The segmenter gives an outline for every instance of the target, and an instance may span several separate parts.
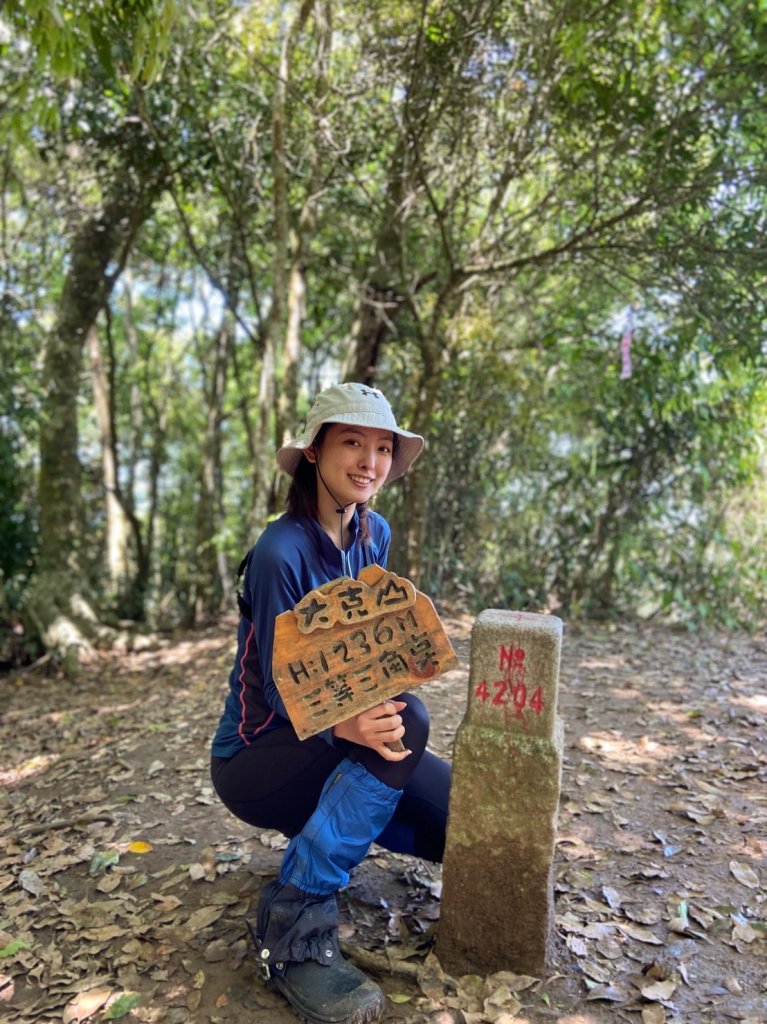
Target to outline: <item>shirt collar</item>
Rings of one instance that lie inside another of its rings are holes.
[[[340,577],[343,573],[343,563],[342,552],[331,539],[316,519],[309,518],[309,527],[314,538],[318,554],[324,561],[331,574],[331,578]],[[349,525],[350,535],[350,540],[347,550],[352,566],[356,565],[357,559],[354,555],[359,535],[359,513],[356,507]],[[353,568],[352,571],[358,571]]]

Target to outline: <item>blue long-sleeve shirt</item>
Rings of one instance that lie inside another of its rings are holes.
[[[341,552],[315,520],[284,515],[267,527],[250,553],[243,583],[243,599],[251,610],[252,621],[241,615],[238,631],[238,647],[229,680],[230,688],[212,746],[213,756],[230,757],[271,729],[289,724],[288,717],[271,673],[275,617],[293,607],[310,591],[345,574],[357,576],[363,567],[375,563],[386,569],[391,536],[388,524],[379,514],[368,511],[370,538],[364,546],[358,538],[358,517],[356,511],[351,524],[352,538],[347,554],[347,570],[343,570]],[[332,744],[332,730],[327,730],[321,735]]]

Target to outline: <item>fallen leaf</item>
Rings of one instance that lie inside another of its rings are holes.
[[[24,890],[35,896],[41,896],[45,891],[45,886],[42,880],[34,870],[30,869],[23,869],[19,875],[19,883]]]
[[[602,1000],[614,1002],[628,1002],[631,997],[631,993],[628,987],[619,984],[613,985],[600,984],[593,987],[591,989],[586,997],[588,1001]]]
[[[668,928],[672,931],[679,933],[685,932],[689,928],[688,907],[686,900],[681,900],[678,905],[676,916],[671,919],[668,923]]]
[[[615,925],[606,923],[595,922],[587,925],[582,929],[582,933],[586,938],[603,939],[611,938],[615,930]]]
[[[646,867],[638,870],[632,873],[632,877],[640,877],[649,879],[652,878],[668,878],[668,872],[655,867]]]
[[[749,944],[756,940],[758,936],[757,932],[746,922],[737,922],[734,927],[732,933],[732,940],[742,942]]]
[[[718,912],[712,909],[704,909],[690,904],[688,911],[690,917],[705,930],[709,928],[712,923],[717,920],[723,920],[724,916]]]
[[[623,954],[623,950],[618,942],[613,939],[605,939],[597,942],[596,947],[598,952],[608,960],[614,960],[620,958]]]
[[[92,878],[114,866],[119,862],[120,856],[119,851],[115,849],[100,850],[94,853],[89,866],[89,874]]]
[[[656,1003],[642,1009],[642,1024],[665,1024],[666,1018],[665,1010],[662,1005]]]
[[[501,985],[484,1000],[484,1008],[487,1015],[489,1008],[503,1008],[511,1012],[516,1013],[521,1006],[507,985]]]
[[[27,950],[31,948],[29,944],[23,940],[19,939],[15,939],[10,942],[0,949],[0,959],[3,959],[15,956],[19,952],[23,950]]]
[[[662,940],[657,937],[648,929],[639,925],[619,923],[618,928],[622,933],[635,940],[649,944],[662,945]]]
[[[132,992],[124,992],[109,1005],[101,1020],[113,1020],[121,1018],[131,1011],[140,1001],[140,994]]]
[[[475,1002],[478,1006],[484,996],[485,986],[484,978],[478,975],[469,974],[461,976],[458,982],[457,992],[461,999],[467,1004]]]
[[[581,933],[583,929],[582,922],[571,913],[569,912],[564,915],[556,917],[556,921],[557,925],[567,932],[572,932]]]
[[[96,1014],[107,1002],[114,992],[114,987],[95,988],[79,993],[65,1006],[62,1017],[63,1024],[79,1024]]]
[[[750,866],[733,860],[729,864],[730,871],[737,880],[742,884],[750,888],[757,888],[759,885],[759,879],[756,873]]]
[[[499,971],[489,976],[486,982],[490,985],[506,985],[513,992],[523,991],[536,983],[539,979],[535,977],[526,975],[519,975],[512,972],[504,971]]]
[[[566,945],[577,957],[586,957],[588,950],[588,945],[581,937],[571,934],[569,934],[566,939]]]
[[[135,854],[145,854],[153,850],[151,843],[141,840],[131,842],[128,846],[128,852]]]
[[[585,961],[581,966],[584,973],[598,983],[605,984],[609,982],[610,975],[609,972],[593,961]]]
[[[217,939],[207,944],[203,954],[204,960],[208,963],[222,962],[227,959],[230,953],[230,943],[223,939]]]
[[[113,872],[105,875],[100,880],[96,887],[98,891],[107,894],[114,892],[123,882],[123,876]]]
[[[218,863],[233,863],[242,859],[243,855],[240,851],[221,851],[217,850],[215,853],[215,861]]]
[[[653,981],[648,984],[641,985],[640,990],[643,997],[651,1001],[657,1001],[662,1002],[668,1000],[677,988],[677,983],[670,979],[662,981]]]
[[[663,854],[664,858],[670,858],[683,851],[684,847],[680,845],[672,844],[663,848]]]
[[[638,910],[628,907],[623,909],[625,916],[636,923],[644,925],[653,925],[658,923],[661,919],[661,912],[655,908],[645,908]]]
[[[211,924],[219,918],[224,910],[221,907],[211,906],[199,908],[191,915],[186,923],[185,927],[187,931],[195,934]]]
[[[621,905],[622,900],[620,894],[615,889],[603,885],[602,892],[610,908],[614,910],[618,909]]]

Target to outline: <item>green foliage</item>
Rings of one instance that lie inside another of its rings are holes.
[[[707,318],[717,301],[709,289],[704,305],[693,289],[680,296],[648,292],[634,314],[633,377],[621,381],[619,343],[627,307],[611,310],[611,285],[560,274],[536,285],[549,301],[536,306],[535,335],[522,315],[500,319],[497,305],[483,317],[475,301],[472,315],[452,324],[454,358],[445,373],[429,444],[434,456],[421,471],[428,474],[430,505],[425,566],[429,588],[470,601],[472,606],[547,607],[605,615],[671,613],[691,619],[755,625],[761,618],[767,580],[761,551],[765,521],[754,508],[745,531],[731,510],[734,496],[748,494],[764,474],[759,462],[766,399],[764,366],[758,344],[762,306],[741,317],[741,337],[713,332]],[[721,297],[731,302],[730,288]]]
[[[69,77],[81,71],[88,60],[95,55],[104,71],[113,78],[122,73],[151,82],[159,72],[170,33],[178,14],[177,0],[109,0],[96,4],[83,0],[6,0],[3,13],[10,25],[33,43],[40,66],[50,70],[59,78]]]
[[[37,360],[43,337],[42,326],[35,316],[44,312],[33,308],[45,285],[47,268],[48,280],[55,280],[55,271],[44,266],[46,250],[38,244],[38,233],[48,212],[42,204],[38,209],[26,211],[13,222],[18,232],[5,231],[3,249],[6,258],[2,297],[0,301],[0,473],[0,573],[5,601],[0,598],[0,608],[7,602],[13,610],[18,606],[20,595],[34,568],[37,546],[37,524],[38,520],[35,453],[40,399]],[[24,194],[20,182],[6,164],[6,199],[16,210]]]
[[[15,587],[29,576],[33,568],[36,545],[36,526],[34,518],[34,507],[30,500],[30,489],[25,476],[32,473],[32,467],[23,465],[17,442],[10,436],[0,432],[0,579],[13,581]],[[12,604],[16,604],[13,591],[7,587],[6,599]]]
[[[13,428],[0,438],[0,495],[10,552],[2,572],[22,585],[35,551],[37,415],[46,398],[38,358],[64,286],[68,247],[85,219],[99,214],[118,183],[140,180],[161,195],[125,256],[131,277],[119,280],[96,326],[108,376],[119,490],[131,522],[129,561],[151,615],[178,622],[203,590],[227,581],[200,580],[201,548],[213,549],[230,573],[277,502],[275,486],[254,512],[255,463],[279,445],[277,409],[289,375],[285,309],[273,327],[279,275],[297,269],[302,284],[300,394],[288,427],[297,425],[315,388],[340,374],[375,295],[390,294],[371,350],[377,377],[406,422],[424,422],[430,446],[415,475],[383,493],[378,506],[394,521],[397,560],[416,537],[424,587],[472,606],[559,607],[596,614],[675,614],[703,621],[754,622],[767,595],[759,438],[764,426],[765,203],[765,19],[758,5],[566,2],[560,5],[356,2],[317,6],[293,37],[299,5],[192,3],[183,19],[172,2],[84,4],[31,1],[6,4],[1,120],[11,142],[4,162],[3,248],[11,270],[4,288],[0,339],[14,369],[0,380]],[[80,390],[79,420],[89,578],[100,589],[108,540],[99,434],[86,367]],[[275,189],[281,165],[288,169],[286,267],[274,266],[281,224]],[[634,375],[620,380],[619,341],[628,308],[634,308]],[[220,395],[214,390],[218,332],[227,315],[235,324]],[[198,537],[205,472],[214,474],[217,500],[208,537]],[[278,78],[291,40],[287,78]]]

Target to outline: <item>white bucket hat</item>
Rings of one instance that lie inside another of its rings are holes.
[[[391,431],[398,436],[399,441],[387,479],[387,482],[405,474],[424,448],[424,437],[405,430],[397,425],[391,406],[380,390],[357,383],[344,383],[330,386],[318,394],[308,414],[304,431],[301,435],[281,448],[276,455],[279,468],[293,476],[303,456],[303,451],[312,445],[321,426],[326,423],[339,423]]]

